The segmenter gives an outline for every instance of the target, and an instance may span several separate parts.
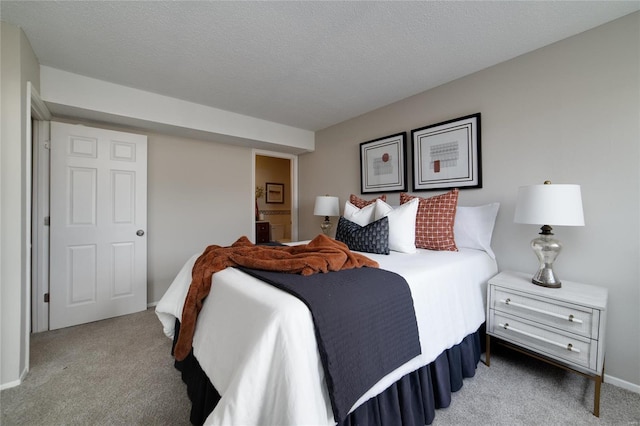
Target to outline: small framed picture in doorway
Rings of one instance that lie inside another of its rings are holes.
[[[280,183],[270,183],[266,182],[266,203],[273,204],[284,204],[284,184]]]

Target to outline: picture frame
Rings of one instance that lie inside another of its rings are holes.
[[[481,141],[481,113],[470,115],[411,130],[412,140],[413,191],[440,190],[456,188],[464,189],[469,188],[482,188]]]
[[[266,195],[265,202],[269,204],[284,204],[284,184],[280,183],[271,183],[267,182],[265,185],[265,189]]]
[[[361,143],[360,150],[361,193],[397,192],[407,190],[406,155],[406,144],[407,132],[402,132]]]

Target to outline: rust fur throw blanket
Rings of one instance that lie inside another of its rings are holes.
[[[213,274],[226,268],[238,266],[255,269],[308,275],[362,267],[379,267],[376,262],[363,255],[351,252],[345,244],[321,234],[307,244],[292,246],[266,246],[254,245],[244,236],[228,247],[209,245],[195,263],[192,272],[192,281],[184,304],[179,335],[174,351],[175,360],[182,361],[191,351],[197,317],[209,292]]]

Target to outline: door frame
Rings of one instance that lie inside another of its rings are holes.
[[[251,206],[255,205],[256,167],[256,156],[263,156],[281,158],[290,160],[291,200],[291,241],[298,241],[298,206],[299,202],[298,197],[298,155],[256,149],[252,149],[251,185],[249,193]],[[254,224],[255,220],[254,208],[248,210],[251,212],[250,223]],[[255,226],[251,226],[251,233],[253,241],[256,241]]]
[[[26,286],[29,291],[25,303],[29,309],[25,319],[30,320],[31,326],[27,328],[27,332],[39,332],[48,330],[48,305],[44,300],[44,294],[48,292],[49,286],[48,276],[49,256],[49,228],[45,224],[45,218],[49,213],[48,199],[49,195],[49,122],[52,116],[46,105],[32,84],[27,82],[27,115],[27,133],[28,149],[26,171],[29,181],[26,186],[30,192],[26,198],[28,205],[27,215],[31,221],[30,231],[26,237],[26,247],[30,247],[26,275],[30,278]]]
[[[32,332],[48,331],[49,304],[45,302],[45,296],[49,291],[49,227],[46,221],[49,216],[49,184],[50,158],[49,154],[50,134],[50,121],[38,121],[33,121],[33,166],[32,223],[32,264],[31,268],[32,286],[31,305],[32,309],[31,322]]]

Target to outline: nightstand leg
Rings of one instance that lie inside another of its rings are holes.
[[[490,365],[490,335],[488,334],[486,334],[486,347],[485,360],[485,364],[488,368]]]
[[[594,410],[593,412],[594,416],[599,417],[600,394],[601,389],[602,377],[603,376],[596,376],[595,380],[594,399]]]
[[[601,389],[601,385],[603,381],[605,370],[605,362],[603,361],[602,371],[600,375],[595,377],[594,401],[594,410],[593,412],[594,416],[599,417],[600,394]]]

